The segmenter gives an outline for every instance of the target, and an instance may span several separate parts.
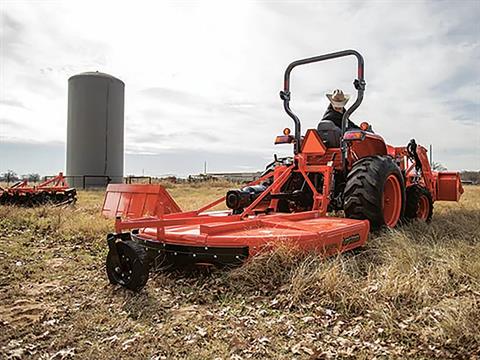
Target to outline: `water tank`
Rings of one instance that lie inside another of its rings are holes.
[[[111,183],[121,183],[123,179],[124,145],[124,82],[108,74],[97,72],[87,72],[70,77],[68,81],[68,109],[66,171],[70,185],[77,187],[106,185],[107,181]]]

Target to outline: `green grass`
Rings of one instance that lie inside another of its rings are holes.
[[[230,271],[189,274],[171,272],[154,274],[143,291],[137,294],[109,285],[105,275],[104,262],[107,250],[105,236],[113,230],[113,222],[100,217],[103,193],[96,191],[80,192],[77,206],[65,209],[44,207],[33,209],[0,206],[0,357],[41,358],[80,358],[103,359],[153,358],[226,359],[255,358],[407,358],[478,358],[480,352],[480,187],[468,187],[460,203],[436,203],[431,225],[415,223],[371,236],[366,247],[360,251],[325,260],[313,254],[301,254],[282,248],[273,253],[261,255],[243,267]],[[168,185],[168,190],[184,210],[189,210],[225,194],[229,184]]]

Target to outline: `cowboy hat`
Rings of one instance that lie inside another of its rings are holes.
[[[344,94],[342,90],[338,89],[336,89],[330,94],[327,93],[326,95],[330,102],[331,102],[332,106],[336,107],[343,108],[350,98],[350,95],[346,94]]]

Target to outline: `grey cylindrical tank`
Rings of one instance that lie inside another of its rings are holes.
[[[87,185],[102,185],[106,184],[106,179],[101,177],[95,178],[89,176],[109,176],[111,183],[121,183],[123,179],[124,141],[124,82],[108,74],[97,72],[86,72],[71,77],[68,82],[67,161],[66,168],[67,176],[74,177],[68,179],[71,185],[78,187],[83,185],[84,177]]]

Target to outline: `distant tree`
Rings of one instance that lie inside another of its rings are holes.
[[[437,162],[433,162],[431,166],[432,168],[432,170],[439,171],[444,171],[448,169],[440,163]]]
[[[6,172],[1,175],[0,180],[8,183],[18,181],[19,179],[17,173],[16,173],[12,170],[7,170]]]
[[[24,175],[23,178],[28,180],[30,182],[39,182],[41,177],[40,176],[38,173],[30,173],[32,174]]]
[[[473,183],[474,184],[480,184],[480,171],[463,171],[461,174],[461,179],[464,181],[469,181]]]

